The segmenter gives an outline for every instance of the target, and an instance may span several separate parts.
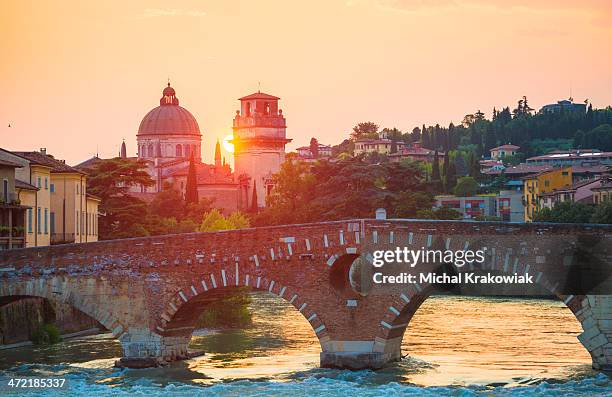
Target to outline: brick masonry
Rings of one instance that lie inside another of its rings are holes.
[[[408,323],[421,304],[435,290],[429,285],[371,286],[368,291],[356,291],[347,280],[353,259],[360,257],[367,262],[374,250],[406,246],[459,250],[487,247],[487,259],[483,265],[461,267],[459,271],[487,270],[502,273],[529,273],[543,287],[563,300],[585,329],[579,339],[592,356],[595,369],[612,365],[612,295],[565,295],[559,270],[578,262],[577,247],[585,247],[591,257],[609,267],[612,256],[612,226],[478,223],[474,222],[358,219],[345,221],[151,237],[23,249],[0,252],[0,305],[18,296],[36,296],[71,305],[94,318],[111,331],[121,341],[125,358],[164,361],[183,359],[188,356],[187,347],[197,317],[210,301],[221,298],[228,289],[243,286],[272,293],[291,303],[309,322],[321,345],[321,365],[352,368],[377,367],[400,358],[401,339]]]

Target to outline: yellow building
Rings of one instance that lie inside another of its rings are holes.
[[[91,195],[87,194],[86,183],[87,175],[46,153],[45,148],[38,152],[11,152],[4,150],[0,150],[0,159],[6,159],[20,164],[21,168],[17,169],[15,173],[16,180],[22,183],[16,183],[19,197],[23,204],[32,208],[27,211],[26,222],[26,238],[27,246],[41,246],[53,244],[90,242],[98,240],[98,210],[100,199]]]
[[[532,222],[541,207],[540,203],[543,195],[550,192],[555,189],[560,189],[572,185],[572,167],[566,167],[564,168],[559,168],[542,172],[532,175],[523,178],[524,188],[523,199],[525,207],[525,222]]]

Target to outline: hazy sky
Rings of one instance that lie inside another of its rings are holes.
[[[136,132],[143,116],[158,103],[168,75],[182,105],[196,116],[204,136],[203,159],[211,161],[215,140],[231,133],[232,120],[240,97],[256,91],[261,81],[261,91],[280,96],[293,148],[307,143],[313,135],[326,144],[338,144],[357,122],[371,120],[380,125],[408,130],[420,124],[460,122],[464,115],[480,109],[490,116],[492,108],[513,105],[520,96],[527,95],[533,108],[568,97],[571,89],[576,102],[588,98],[597,108],[612,104],[612,0],[468,0],[230,1],[25,1],[0,0],[0,88],[3,92],[0,107],[0,147],[17,150],[35,150],[42,147],[73,165],[92,156],[98,148],[101,157],[115,156],[124,137],[131,156],[136,152]]]

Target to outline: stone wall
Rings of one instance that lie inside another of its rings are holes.
[[[39,328],[43,323],[51,323],[56,325],[62,334],[70,333],[97,327],[101,329],[103,328],[97,321],[70,306],[41,298],[29,297],[10,302],[0,306],[0,345],[5,344],[10,344],[28,341],[33,332]]]
[[[589,275],[591,263],[601,263],[609,269],[612,256],[612,226],[590,225],[506,224],[490,222],[465,222],[361,219],[333,222],[248,229],[207,233],[194,233],[35,248],[0,252],[0,298],[25,295],[43,297],[72,306],[98,320],[122,342],[125,356],[131,359],[175,360],[185,356],[187,343],[194,328],[195,312],[201,312],[208,302],[232,288],[243,287],[270,292],[290,302],[310,323],[321,344],[323,364],[353,367],[360,361],[367,367],[375,367],[399,358],[399,347],[408,323],[422,302],[435,290],[427,285],[398,285],[375,287],[365,293],[359,293],[348,284],[348,274],[353,259],[359,257],[367,261],[374,250],[392,249],[396,246],[429,247],[455,250],[488,247],[486,261],[476,269],[472,265],[463,267],[460,271],[489,271],[532,275],[538,285],[564,301],[577,316],[580,309],[572,302],[592,298],[564,290],[564,280],[559,269],[572,269]],[[612,362],[611,324],[609,317],[609,300],[592,300],[600,317],[593,325],[585,317],[583,343],[594,357],[594,365],[602,367]],[[418,271],[436,269],[431,265],[420,265]],[[589,255],[594,261],[584,261]]]

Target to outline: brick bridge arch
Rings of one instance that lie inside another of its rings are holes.
[[[282,299],[290,304],[306,319],[319,341],[326,336],[326,327],[316,312],[316,305],[308,301],[307,295],[301,292],[298,288],[282,284],[270,277],[241,272],[240,266],[237,262],[232,270],[223,268],[216,272],[199,276],[193,276],[191,282],[183,285],[174,296],[168,300],[166,307],[157,320],[156,330],[166,339],[166,345],[173,345],[170,349],[161,352],[163,356],[171,360],[188,357],[188,345],[195,327],[195,323],[201,313],[205,311],[208,304],[223,298],[228,291],[240,288],[245,288],[250,291],[259,291],[268,293]]]
[[[405,284],[375,289],[369,293],[357,293],[346,285],[353,258],[362,253],[398,246],[459,248],[483,246],[489,248],[485,267],[534,274],[539,282],[555,291],[563,286],[555,277],[556,268],[572,265],[585,266],[583,249],[579,255],[576,247],[586,246],[589,255],[609,268],[612,255],[612,226],[524,224],[508,224],[481,222],[358,219],[344,221],[247,229],[209,233],[194,233],[22,249],[0,252],[0,295],[8,296],[35,291],[45,297],[52,298],[49,286],[55,283],[57,296],[95,318],[112,331],[122,344],[124,357],[132,362],[143,361],[156,363],[185,357],[188,338],[192,329],[190,308],[203,308],[205,302],[223,289],[248,284],[251,289],[265,290],[287,300],[306,317],[321,343],[321,365],[351,368],[377,368],[400,357],[399,343],[395,334],[404,332],[403,318],[411,316],[426,297],[422,286],[411,291]],[[606,367],[612,363],[612,296],[606,291],[597,295],[561,297],[580,320],[585,330],[580,339],[592,354],[594,367]]]
[[[29,297],[43,298],[52,302],[68,305],[78,310],[97,321],[113,333],[113,337],[119,337],[117,331],[122,328],[119,320],[119,316],[107,305],[102,304],[98,301],[99,295],[95,294],[86,294],[91,291],[91,284],[75,282],[68,282],[68,278],[62,277],[52,277],[42,279],[17,281],[9,284],[5,283],[0,283],[0,306],[7,304],[19,299]]]

